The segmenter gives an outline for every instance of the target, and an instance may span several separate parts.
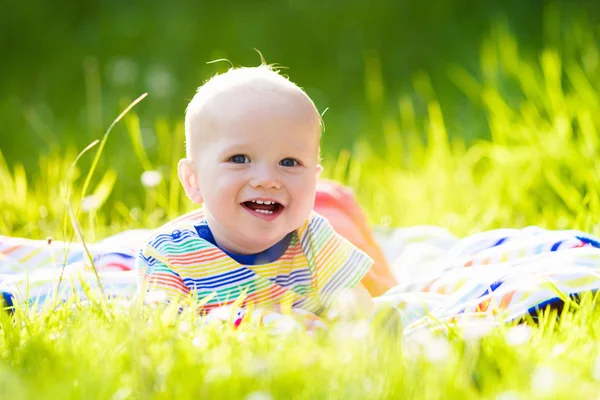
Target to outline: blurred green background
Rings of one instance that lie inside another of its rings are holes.
[[[146,91],[150,95],[114,129],[101,156],[98,171],[89,186],[108,206],[88,223],[120,229],[114,221],[151,227],[191,206],[179,191],[175,168],[183,149],[181,125],[186,105],[200,83],[230,67],[227,62],[208,62],[226,58],[236,65],[259,65],[258,48],[268,62],[280,64],[293,81],[304,87],[322,112],[326,109],[323,149],[327,175],[360,189],[357,195],[374,222],[389,224],[439,223],[463,231],[532,223],[565,226],[575,219],[581,227],[591,227],[590,210],[600,208],[600,197],[590,191],[600,180],[600,166],[593,161],[600,153],[600,55],[600,1],[500,1],[434,0],[427,2],[379,0],[281,1],[113,1],[92,2],[31,0],[0,3],[0,151],[9,166],[0,163],[0,187],[6,190],[0,204],[3,229],[28,236],[57,230],[55,216],[63,213],[65,174],[78,151],[102,136],[113,119],[134,99]],[[141,186],[140,173],[155,168],[166,178],[156,190]],[[94,157],[90,153],[81,159],[71,181],[81,185]],[[143,221],[129,211],[136,208],[145,216],[157,210],[156,216]],[[54,221],[46,227],[38,224],[40,218]],[[409,212],[396,209],[399,201]]]
[[[84,2],[69,0],[54,2],[34,0],[26,2],[5,1],[0,7],[0,44],[3,56],[0,65],[0,148],[10,162],[18,160],[29,166],[37,162],[38,154],[54,144],[74,143],[80,148],[101,135],[126,100],[131,100],[146,90],[150,95],[139,108],[146,145],[151,149],[153,144],[151,132],[156,118],[180,119],[197,86],[214,74],[227,68],[227,63],[207,64],[211,60],[227,58],[237,65],[257,65],[260,59],[253,49],[259,49],[267,61],[285,66],[290,77],[308,91],[322,111],[327,107],[324,149],[326,154],[349,145],[358,137],[371,136],[376,143],[381,130],[381,114],[396,111],[399,93],[411,93],[415,74],[424,71],[430,76],[447,119],[450,132],[468,138],[486,136],[487,126],[447,77],[447,68],[457,63],[475,72],[482,41],[493,21],[504,18],[518,38],[522,50],[534,55],[544,42],[543,21],[544,1],[500,1],[433,0],[426,2],[388,0],[366,1],[351,0],[307,1],[294,0],[224,1],[185,1],[169,2],[150,0],[125,2],[112,0]],[[597,2],[566,1],[559,4],[567,16],[574,12],[594,17],[600,8]],[[382,79],[370,87],[365,83],[374,76]],[[128,163],[110,151],[115,163]],[[118,149],[118,139],[110,144]]]

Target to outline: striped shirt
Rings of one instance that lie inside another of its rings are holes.
[[[170,222],[157,230],[140,250],[136,262],[139,290],[145,290],[147,298],[179,302],[189,298],[201,302],[205,311],[236,302],[242,306],[252,304],[262,307],[279,305],[284,303],[319,315],[328,308],[339,293],[357,285],[370,268],[373,262],[370,258],[345,239],[336,233],[326,219],[313,212],[310,219],[292,234],[287,250],[275,261],[257,265],[245,265],[236,261],[219,248],[199,235],[196,228],[206,223],[203,210],[199,209]]]

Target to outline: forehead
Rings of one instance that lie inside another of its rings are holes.
[[[282,110],[270,108],[253,107],[239,112],[213,118],[207,130],[207,141],[227,147],[246,148],[260,148],[266,150],[283,150],[288,151],[311,152],[318,149],[320,136],[320,128],[318,123],[311,117],[287,110]]]
[[[245,127],[258,126],[264,127],[266,125],[278,126],[282,128],[301,127],[312,130],[319,125],[319,117],[314,108],[306,101],[298,96],[290,96],[278,93],[241,93],[237,96],[216,99],[207,110],[207,116],[214,127],[223,128],[234,128],[243,130]]]
[[[214,94],[210,100],[206,102],[196,114],[191,129],[192,141],[196,142],[200,136],[204,143],[210,142],[248,144],[258,140],[269,141],[261,144],[271,146],[276,144],[281,147],[294,147],[299,150],[304,148],[311,149],[318,145],[320,137],[320,117],[310,99],[299,89],[295,90],[267,87],[233,87]]]
[[[296,86],[284,86],[265,81],[258,81],[235,85],[225,88],[212,94],[205,104],[206,112],[214,117],[238,119],[251,116],[256,113],[263,113],[268,112],[286,117],[293,120],[298,119],[319,119],[318,114],[314,105],[308,96]]]
[[[203,149],[214,143],[242,143],[260,140],[271,147],[280,139],[284,138],[288,141],[278,146],[297,144],[298,148],[306,146],[318,148],[321,130],[320,117],[312,101],[301,89],[281,76],[261,75],[250,79],[217,80],[200,89],[190,104],[186,117],[186,133],[188,144],[188,157],[199,150],[198,144],[202,143]]]

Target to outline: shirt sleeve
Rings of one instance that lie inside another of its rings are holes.
[[[373,260],[367,255],[343,237],[335,232],[333,228],[325,218],[313,212],[313,216],[306,227],[305,232],[301,235],[302,245],[308,259],[313,278],[313,287],[323,307],[328,308],[338,294],[344,291],[355,287],[365,275],[373,264]]]
[[[136,265],[138,285],[138,295],[142,295],[145,302],[153,303],[170,302],[180,302],[189,296],[190,290],[185,284],[174,266],[170,263],[166,254],[161,254],[149,241],[139,252],[136,261]]]

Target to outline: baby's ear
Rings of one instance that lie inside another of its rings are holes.
[[[323,171],[323,168],[321,164],[318,164],[316,170],[316,177],[317,179],[320,178],[321,175]]]
[[[203,199],[199,185],[196,172],[194,167],[194,163],[190,160],[186,158],[187,159],[181,159],[178,164],[178,176],[183,187],[189,199],[196,204],[200,205],[203,203]]]

